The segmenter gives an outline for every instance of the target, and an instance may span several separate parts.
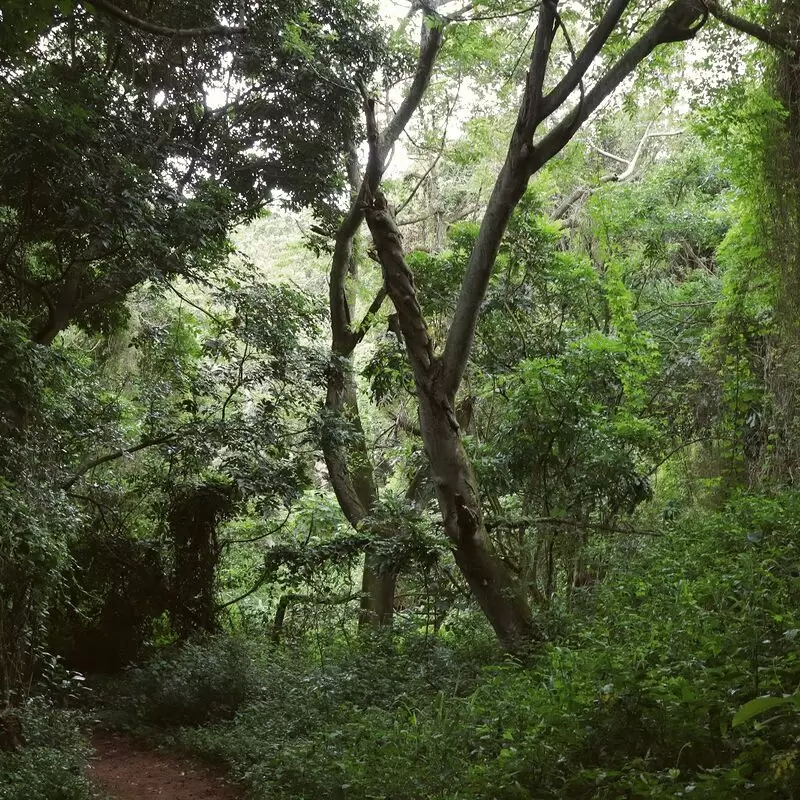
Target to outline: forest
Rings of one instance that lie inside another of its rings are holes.
[[[800,2],[794,0],[238,0],[1,0],[0,5],[0,800],[188,800],[528,800],[608,798],[800,798],[800,447]],[[154,787],[121,791],[100,779],[106,759],[120,750],[211,770],[217,793]]]

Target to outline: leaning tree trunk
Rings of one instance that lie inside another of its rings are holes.
[[[325,408],[326,423],[322,445],[330,481],[342,512],[354,529],[362,528],[377,504],[378,494],[373,465],[368,450],[358,404],[358,392],[353,370],[353,354],[384,299],[384,292],[379,293],[360,326],[354,330],[351,310],[355,304],[350,289],[357,279],[358,265],[355,250],[358,230],[364,217],[358,197],[360,179],[354,147],[349,147],[347,166],[353,195],[350,210],[338,229],[331,267],[329,296],[332,340],[331,359],[328,369]],[[359,628],[384,626],[392,623],[396,577],[392,569],[382,569],[374,551],[368,547],[365,553],[362,581]]]
[[[370,186],[377,185],[390,152],[421,100],[429,84],[434,63],[443,41],[442,24],[430,24],[436,13],[425,8],[417,67],[407,94],[383,131],[371,145],[371,156],[363,179],[360,173],[357,149],[353,143],[348,143],[346,165],[351,191],[351,205],[336,233],[330,276],[330,307],[332,338],[332,356],[329,368],[326,401],[327,430],[322,444],[330,479],[342,511],[353,527],[363,527],[378,500],[378,491],[359,413],[352,360],[354,350],[363,339],[387,294],[381,289],[359,324],[352,319],[353,299],[348,288],[356,277],[358,264],[354,251],[358,232],[364,219],[365,201]],[[397,575],[393,569],[382,566],[375,550],[367,547],[363,574],[360,625],[386,625],[392,622]],[[392,535],[387,531],[377,529],[372,532],[377,536]],[[348,433],[346,444],[340,436],[343,431]]]
[[[485,527],[476,478],[463,446],[452,398],[441,389],[441,361],[433,355],[430,337],[417,299],[412,275],[405,262],[399,231],[381,193],[377,192],[367,211],[367,219],[383,269],[387,291],[397,310],[408,356],[414,373],[419,405],[420,428],[445,529],[459,567],[479,604],[504,647],[512,652],[521,652],[535,636],[535,628],[527,599],[506,566],[495,552]]]
[[[419,392],[420,424],[446,534],[452,546],[456,562],[478,603],[504,646],[511,652],[520,652],[535,636],[535,628],[527,599],[523,590],[516,582],[506,566],[495,552],[485,526],[476,478],[462,443],[460,433],[447,402],[442,403],[434,384],[424,388]]]

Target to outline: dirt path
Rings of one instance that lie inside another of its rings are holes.
[[[210,769],[188,759],[163,754],[142,748],[128,738],[117,734],[98,734],[91,740],[96,752],[90,761],[88,774],[99,790],[115,800],[140,800],[157,797],[161,800],[236,800],[239,796],[225,779]]]

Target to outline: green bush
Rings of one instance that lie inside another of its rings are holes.
[[[468,616],[440,636],[426,636],[398,626],[393,634],[314,642],[315,650],[287,649],[221,638],[207,640],[131,674],[140,706],[151,721],[211,724],[171,731],[183,747],[231,765],[232,774],[250,788],[254,798],[293,800],[316,797],[403,800],[529,800],[609,798],[792,798],[800,796],[800,716],[790,712],[732,727],[735,711],[754,696],[793,693],[800,683],[798,642],[800,586],[797,544],[800,527],[800,495],[789,493],[776,497],[742,495],[721,512],[696,511],[671,521],[659,536],[636,548],[625,542],[625,557],[613,560],[591,606],[564,610],[557,639],[542,644],[531,663],[521,665],[487,648],[482,625]]]
[[[157,657],[144,666],[130,669],[127,674],[127,690],[133,708],[139,719],[155,724],[196,725],[213,720],[230,718],[257,689],[259,676],[256,651],[254,644],[237,637],[216,636],[188,643],[172,653]]]
[[[88,745],[79,733],[76,716],[72,712],[54,708],[41,698],[33,698],[21,713],[22,735],[25,744],[22,748],[13,752],[0,752],[0,800],[86,800],[93,796],[84,772],[89,750]]]

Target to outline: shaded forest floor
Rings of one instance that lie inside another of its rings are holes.
[[[238,795],[224,777],[210,769],[184,757],[168,755],[144,748],[124,735],[103,733],[95,736],[92,741],[95,752],[89,761],[88,775],[101,793],[115,800],[140,800],[144,798],[162,798],[166,800],[236,800]]]
[[[525,663],[504,657],[483,619],[469,608],[455,609],[438,635],[427,635],[413,616],[397,617],[393,630],[345,638],[322,614],[309,634],[301,617],[277,647],[269,630],[232,631],[156,650],[142,663],[92,683],[91,692],[67,690],[72,708],[59,708],[45,697],[33,697],[19,713],[25,747],[0,754],[0,800],[89,800],[98,790],[113,799],[234,800],[237,786],[255,800],[301,800],[305,798],[411,800],[669,800],[691,794],[692,800],[798,800],[800,794],[800,491],[773,496],[741,495],[720,510],[695,510],[677,520],[663,520],[659,537],[615,544],[602,581],[539,613],[546,635]],[[92,751],[82,733],[90,722],[121,733],[97,736]],[[754,700],[767,697],[766,713],[743,719],[741,712]],[[138,742],[165,746],[167,755],[143,748]]]
[[[258,800],[381,798],[395,800],[595,800],[699,798],[703,800],[800,798],[800,716],[793,705],[767,717],[736,723],[736,714],[753,698],[791,695],[799,686],[800,492],[776,496],[741,495],[719,510],[696,510],[679,519],[661,520],[659,535],[642,542],[627,538],[607,553],[599,541],[595,556],[605,569],[604,580],[539,613],[545,635],[526,663],[503,657],[482,617],[465,608],[452,613],[438,636],[425,635],[414,617],[397,617],[393,631],[345,640],[322,615],[312,636],[299,629],[275,647],[266,631],[233,632],[162,650],[145,662],[95,688],[93,718],[102,717],[110,727],[133,731],[229,768],[230,774]]]

